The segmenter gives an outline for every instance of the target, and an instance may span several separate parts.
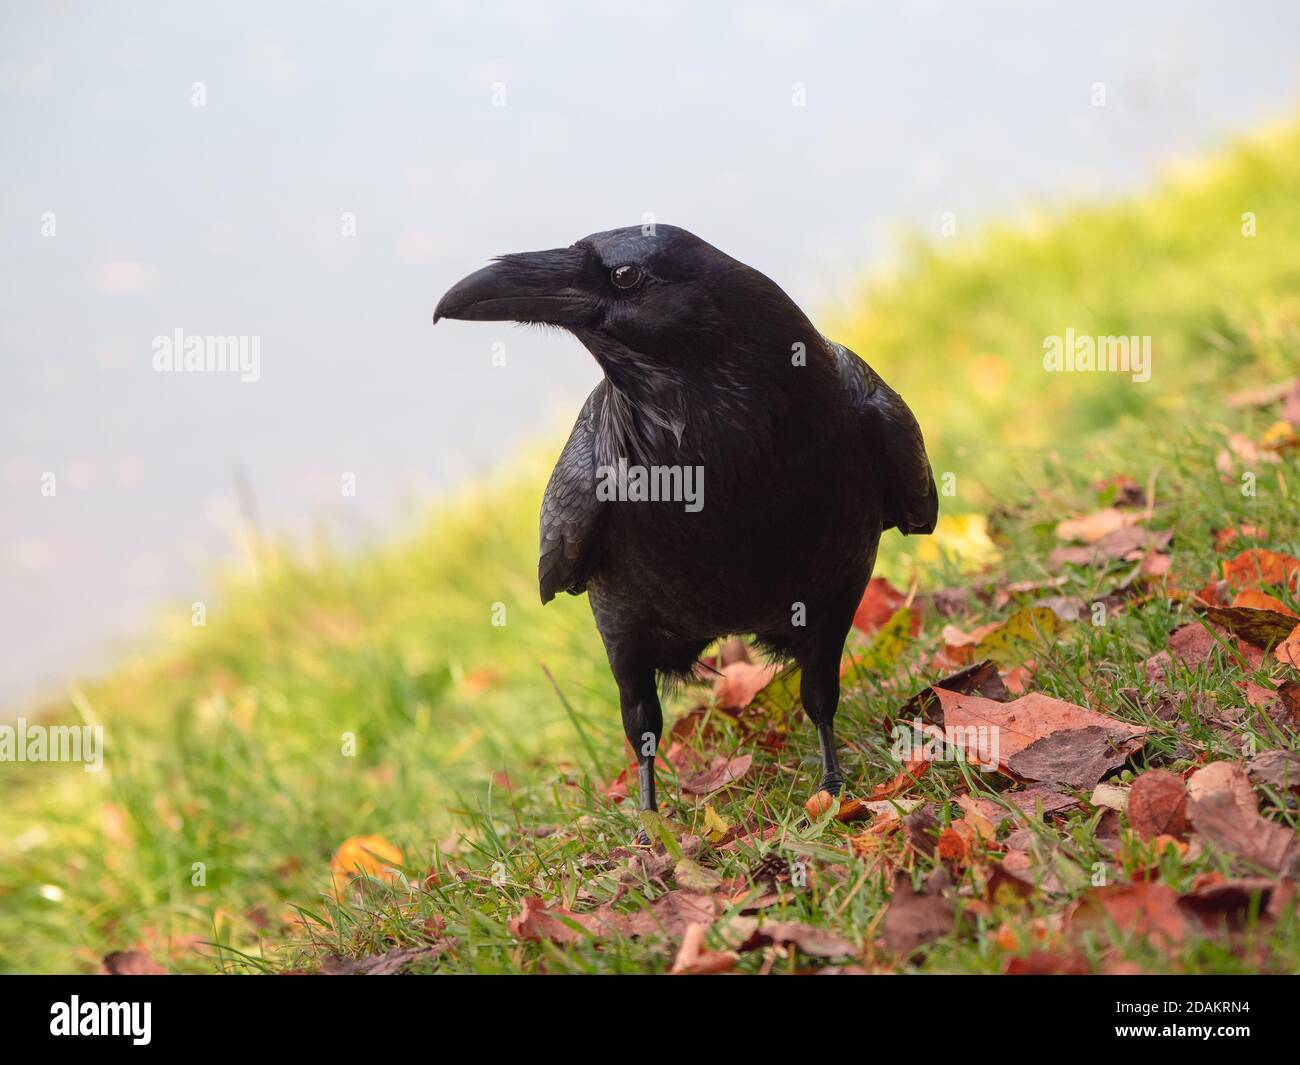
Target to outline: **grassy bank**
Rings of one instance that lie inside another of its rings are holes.
[[[866,828],[824,816],[804,825],[804,801],[817,778],[812,732],[777,681],[746,712],[697,714],[695,741],[681,745],[681,778],[717,757],[753,759],[735,784],[695,797],[669,768],[662,849],[651,857],[624,854],[634,815],[607,793],[624,760],[615,695],[585,601],[566,598],[542,610],[535,591],[536,510],[549,465],[544,457],[441,509],[418,537],[359,557],[339,558],[327,545],[260,552],[257,581],[232,577],[197,630],[185,614],[146,654],[46,712],[52,720],[103,723],[108,750],[102,774],[67,766],[0,765],[0,949],[6,971],[93,971],[111,951],[139,950],[172,971],[316,969],[403,948],[412,966],[450,971],[642,971],[668,968],[689,923],[711,924],[706,947],[721,953],[759,916],[816,929],[854,945],[759,946],[733,960],[740,970],[805,968],[817,956],[870,967],[995,971],[1070,934],[1063,916],[1090,891],[1098,862],[1113,885],[1145,874],[1185,895],[1208,873],[1243,871],[1220,847],[1170,847],[1135,837],[1086,792],[1056,818],[1005,823],[986,839],[969,801],[998,802],[1009,781],[937,765],[894,797],[930,804],[933,843],[949,828],[967,844],[958,861],[933,853],[879,809]],[[1226,649],[1154,682],[1146,665],[1180,624],[1196,623],[1191,595],[1244,545],[1297,554],[1295,449],[1252,456],[1228,439],[1264,440],[1279,407],[1227,407],[1226,394],[1295,375],[1300,348],[1300,129],[1285,130],[1198,166],[1147,197],[911,251],[903,267],[823,325],[873,363],[907,398],[925,425],[937,474],[955,474],[939,538],[882,545],[882,571],[904,589],[915,583],[916,634],[858,633],[851,644],[841,725],[854,797],[898,776],[886,726],[909,695],[963,659],[950,626],[968,633],[1046,597],[1084,605],[1047,644],[1030,638],[998,655],[1002,672],[1046,693],[1149,731],[1119,789],[1153,766],[1181,775],[1211,760],[1240,760],[1247,735],[1254,750],[1295,747],[1295,733],[1267,707],[1242,704],[1245,680],[1276,687],[1289,667]],[[1068,939],[1081,964],[1202,970],[1300,967],[1300,935],[1292,912],[1250,925],[1248,949],[1196,926],[1170,947],[1145,934]],[[879,945],[900,869],[920,885],[943,869],[957,900],[1012,849],[1028,854],[1034,895],[958,910],[958,923],[919,954]],[[1167,574],[1134,574],[1135,561],[1073,566],[1054,558],[1057,524],[1117,503],[1117,488],[1096,482],[1122,473],[1143,489],[1141,526],[1169,534]],[[1045,374],[1042,338],[1066,331],[1153,337],[1153,375],[1144,385],[1115,374]],[[714,916],[666,914],[686,893],[716,900]],[[676,712],[715,699],[705,687],[682,694]],[[1094,626],[1088,608],[1111,595],[1120,606]],[[1215,531],[1244,525],[1259,534],[1227,545]],[[630,918],[654,911],[662,936]],[[1256,474],[1255,494],[1241,494],[1241,472]],[[1294,813],[1280,807],[1272,820],[1294,829]],[[775,853],[772,878],[754,870]],[[354,837],[378,838],[336,855]],[[375,875],[350,884],[358,865]]]

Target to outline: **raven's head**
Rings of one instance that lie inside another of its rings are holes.
[[[434,323],[443,318],[547,324],[568,329],[586,345],[615,383],[641,370],[686,380],[696,368],[718,369],[719,361],[765,361],[764,353],[788,363],[793,344],[814,345],[818,336],[805,316],[773,281],[685,230],[660,224],[618,229],[591,235],[566,248],[506,255],[460,281],[443,296],[434,313]]]

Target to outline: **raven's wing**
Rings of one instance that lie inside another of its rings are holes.
[[[936,487],[919,425],[902,398],[884,382],[868,364],[845,346],[828,341],[835,356],[841,378],[852,405],[863,417],[873,449],[883,457],[882,479],[883,529],[896,528],[905,533],[932,533],[937,522],[938,504]]]
[[[539,577],[541,600],[545,605],[561,590],[577,594],[584,590],[587,570],[595,550],[602,507],[596,493],[596,469],[595,444],[597,411],[604,397],[605,382],[601,382],[589,396],[548,482],[541,507]]]

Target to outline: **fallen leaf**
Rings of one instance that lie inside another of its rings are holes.
[[[711,804],[706,804],[704,812],[705,830],[705,836],[711,843],[719,843],[723,841],[731,828],[731,822],[717,812]]]
[[[709,794],[742,778],[751,766],[753,758],[749,753],[731,759],[721,756],[715,758],[709,768],[682,781],[680,787],[684,793],[695,795],[704,795]]]
[[[1274,657],[1280,662],[1293,668],[1300,669],[1300,625],[1297,625],[1273,650]]]
[[[696,923],[711,924],[718,914],[719,904],[712,896],[684,891],[671,891],[657,898],[647,906],[632,913],[613,918],[622,934],[633,937],[650,936],[660,934],[675,938],[684,935],[689,926]],[[607,920],[611,919],[602,909],[601,914]]]
[[[1115,719],[1102,716],[1077,705],[1039,693],[1030,693],[1010,702],[1003,703],[977,696],[948,692],[937,688],[936,693],[942,709],[944,730],[949,734],[958,728],[966,738],[967,761],[973,747],[982,766],[996,764],[1004,772],[1011,772],[1008,760],[1035,742],[1056,732],[1096,727],[1126,738],[1134,738],[1144,735],[1145,731]]]
[[[1044,951],[1032,951],[1026,955],[1009,959],[1003,969],[1003,975],[1088,975],[1090,971],[1085,959],[1078,956]]]
[[[853,626],[865,634],[872,635],[884,626],[907,601],[907,597],[884,578],[870,578],[853,619]],[[918,612],[914,611],[909,622],[914,636],[919,629],[920,617]]]
[[[1091,544],[1099,541],[1109,534],[1138,521],[1139,517],[1130,512],[1124,512],[1112,506],[1081,517],[1061,521],[1056,527],[1056,534],[1059,539],[1067,541],[1078,541]]]
[[[331,860],[330,866],[336,897],[340,898],[345,894],[353,876],[362,875],[391,882],[399,875],[403,859],[401,850],[381,835],[351,836],[339,846]]]
[[[1130,827],[1145,841],[1164,835],[1185,838],[1188,830],[1186,815],[1188,796],[1187,790],[1181,778],[1174,774],[1163,770],[1147,770],[1135,779],[1129,793],[1127,812]]]
[[[1300,617],[1284,603],[1275,597],[1254,588],[1247,588],[1237,593],[1232,600],[1230,605],[1234,607],[1246,607],[1267,610],[1294,618]]]
[[[110,953],[103,958],[99,971],[101,975],[119,975],[123,976],[146,975],[166,975],[168,971],[143,951],[133,950]]]
[[[1274,551],[1260,548],[1253,548],[1240,553],[1232,559],[1223,562],[1223,577],[1234,588],[1247,588],[1262,584],[1294,588],[1293,578],[1300,569],[1300,559]]]
[[[1144,667],[1148,680],[1155,683],[1168,681],[1175,660],[1191,672],[1209,659],[1218,644],[1216,636],[1225,641],[1228,633],[1212,625],[1209,629],[1198,623],[1190,623],[1176,629],[1170,638],[1168,649],[1154,654],[1145,660]]]
[[[1212,932],[1223,926],[1235,931],[1246,927],[1251,913],[1263,916],[1277,886],[1273,881],[1261,877],[1232,880],[1222,880],[1196,887],[1192,892],[1179,896],[1178,905],[1183,912]]]
[[[1300,628],[1293,614],[1244,606],[1208,607],[1204,609],[1205,616],[1216,625],[1239,637],[1267,649],[1286,640],[1293,631]]]
[[[1198,769],[1188,778],[1186,787],[1190,799],[1197,800],[1217,792],[1229,792],[1244,810],[1253,813],[1258,811],[1258,799],[1251,785],[1245,767],[1235,762],[1222,760],[1210,763]]]
[[[939,703],[933,689],[939,688],[964,694],[976,694],[999,701],[1007,701],[1011,697],[998,672],[996,664],[990,659],[984,659],[969,666],[964,669],[936,680],[908,699],[897,712],[898,719],[924,718],[933,720]]]
[[[356,959],[335,955],[326,956],[321,963],[321,972],[325,975],[365,975],[382,976],[395,975],[419,962],[436,960],[451,945],[452,941],[443,940],[431,946],[389,950],[382,954]]]
[[[689,858],[681,858],[674,867],[674,877],[678,885],[685,890],[701,893],[708,893],[716,890],[722,885],[722,879],[719,874]]]
[[[1097,784],[1089,798],[1090,804],[1094,807],[1112,809],[1121,813],[1126,810],[1130,799],[1130,788],[1104,782]]]
[[[1300,835],[1291,829],[1262,817],[1255,811],[1243,805],[1232,791],[1224,790],[1210,793],[1189,802],[1188,817],[1196,831],[1209,843],[1245,862],[1292,879],[1300,878]]]
[[[1112,923],[1121,936],[1150,941],[1166,950],[1174,948],[1181,944],[1187,933],[1186,921],[1178,907],[1178,895],[1171,887],[1157,881],[1133,881],[1091,889],[1076,902],[1067,915],[1066,923],[1070,933],[1106,932]]]
[[[739,957],[735,952],[719,952],[707,950],[704,945],[709,926],[700,922],[689,926],[684,935],[676,957],[670,970],[671,974],[713,974],[727,972],[733,969]]]
[[[754,699],[773,679],[779,670],[779,666],[771,663],[754,663],[747,661],[735,661],[723,666],[715,681],[714,692],[717,707],[727,710],[739,710],[748,707]]]
[[[1056,612],[1049,607],[1024,607],[1012,615],[1002,624],[985,634],[975,646],[975,655],[990,658],[1002,665],[1011,665],[1017,658],[1022,658],[1027,647],[1050,640],[1060,632],[1064,626]]]
[[[508,921],[508,928],[511,934],[521,941],[547,941],[557,944],[568,944],[581,942],[600,932],[605,923],[601,918],[593,914],[578,914],[564,907],[547,908],[540,896],[534,895],[525,898],[520,913]]]
[[[860,952],[861,946],[829,929],[795,922],[764,921],[742,946],[742,950],[773,944],[781,946],[793,946],[803,953],[818,957],[836,957],[854,955]]]
[[[914,891],[908,874],[900,870],[895,876],[892,892],[882,925],[882,943],[885,950],[893,954],[908,956],[924,945],[952,932],[956,924],[952,903],[944,897],[919,894]]]
[[[1300,789],[1300,754],[1290,750],[1274,750],[1260,753],[1248,763],[1247,770],[1250,780],[1257,784],[1267,784],[1283,791]]]
[[[1048,783],[1057,783],[1075,787],[1091,787],[1109,773],[1125,763],[1142,742],[1130,733],[1096,725],[1079,729],[1062,729],[1035,741],[1006,760],[1009,769],[1023,779]]]
[[[1137,561],[1147,553],[1163,551],[1172,540],[1172,532],[1168,530],[1152,530],[1133,525],[1115,530],[1093,544],[1085,546],[1067,546],[1054,549],[1049,556],[1049,563],[1054,569],[1065,565],[1086,566],[1097,566],[1123,559]]]

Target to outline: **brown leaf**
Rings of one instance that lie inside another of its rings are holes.
[[[1043,817],[1079,806],[1078,800],[1047,785],[1035,784],[1021,791],[1008,791],[1001,793],[1001,797],[1010,803],[1031,819],[1037,816],[1037,810],[1041,805]]]
[[[714,693],[718,707],[727,710],[739,710],[748,707],[754,699],[772,680],[779,670],[779,666],[769,663],[754,663],[747,661],[734,661],[723,666],[715,682]]]
[[[670,972],[674,974],[713,974],[730,971],[738,960],[738,955],[733,952],[719,952],[707,950],[704,944],[709,925],[701,923],[691,924],[687,929]]]
[[[1165,682],[1171,674],[1173,664],[1175,660],[1188,670],[1194,670],[1209,659],[1218,643],[1216,636],[1226,641],[1227,633],[1215,626],[1206,627],[1198,623],[1191,623],[1177,628],[1170,638],[1168,650],[1162,651],[1146,659],[1144,666],[1148,680],[1154,683]]]
[[[1219,791],[1229,792],[1244,810],[1253,813],[1258,811],[1258,799],[1251,785],[1245,767],[1235,762],[1223,760],[1210,763],[1196,770],[1186,781],[1190,800],[1197,800]]]
[[[1167,885],[1156,881],[1135,881],[1091,889],[1076,902],[1067,915],[1066,924],[1071,933],[1076,935],[1090,931],[1106,933],[1112,923],[1122,936],[1148,940],[1164,949],[1174,948],[1182,942],[1187,932],[1186,921],[1178,907],[1178,894]]]
[[[547,908],[539,895],[525,897],[520,914],[510,919],[508,923],[509,932],[521,941],[547,941],[558,944],[565,944],[581,942],[600,932],[604,924],[599,916],[592,914],[578,914],[564,907]]]
[[[1187,790],[1181,778],[1165,770],[1147,770],[1135,779],[1129,793],[1127,812],[1130,827],[1145,841],[1161,835],[1185,838],[1188,830],[1186,818]]]
[[[1058,783],[1076,787],[1091,787],[1113,770],[1124,764],[1142,742],[1128,733],[1095,725],[1084,728],[1060,730],[1037,740],[1007,759],[1008,769],[1024,779],[1049,783]]]
[[[1204,609],[1205,616],[1216,625],[1241,638],[1265,648],[1270,648],[1288,638],[1292,631],[1300,628],[1294,615],[1269,609],[1261,609],[1245,606],[1209,607]],[[1265,600],[1271,597],[1262,596]]]
[[[1250,780],[1255,783],[1269,785],[1283,791],[1300,789],[1300,754],[1290,750],[1274,750],[1260,753],[1248,763],[1247,769]]]
[[[957,672],[938,679],[908,699],[898,711],[898,718],[903,719],[922,718],[933,720],[939,715],[938,700],[934,693],[935,688],[966,694],[976,694],[998,701],[1008,701],[1011,696],[1000,676],[996,665],[991,659],[984,659]]]
[[[885,950],[893,954],[910,955],[920,947],[953,931],[956,923],[952,903],[944,897],[919,894],[912,889],[909,875],[900,870],[895,876],[892,893],[882,926],[882,942]]]
[[[1243,768],[1230,762],[1214,762],[1192,775],[1186,786],[1192,800],[1187,805],[1187,817],[1201,837],[1217,848],[1278,875],[1300,878],[1300,835],[1283,825],[1260,816],[1257,798]],[[1215,766],[1229,766],[1228,770],[1217,770],[1210,775]]]
[[[1173,538],[1170,530],[1151,530],[1132,525],[1114,531],[1091,545],[1061,547],[1052,551],[1049,556],[1049,564],[1055,568],[1066,565],[1095,566],[1122,559],[1136,561],[1149,552],[1164,550]]]
[[[882,628],[898,610],[906,604],[907,597],[895,588],[885,578],[870,578],[853,620],[853,626],[865,634],[870,635]],[[919,630],[920,612],[917,604],[913,603],[910,623],[912,636]]]
[[[691,924],[711,924],[719,912],[719,903],[711,896],[678,890],[667,893],[657,898],[649,905],[630,914],[613,917],[604,910],[600,911],[604,921],[613,920],[617,928],[626,936],[635,937],[663,934],[673,938],[683,936]]]
[[[740,949],[746,950],[771,944],[796,947],[805,954],[820,957],[836,957],[857,955],[861,949],[860,945],[829,929],[795,922],[764,921]]]
[[[336,955],[326,956],[321,963],[321,972],[325,975],[367,975],[382,976],[395,975],[422,960],[435,960],[452,944],[451,940],[442,940],[432,946],[389,950],[383,954],[354,959]]]
[[[1030,693],[1010,702],[1003,703],[977,696],[948,692],[943,689],[936,689],[946,731],[962,729],[972,742],[967,742],[967,759],[972,760],[970,747],[976,747],[975,757],[983,764],[991,764],[995,759],[1001,771],[1012,772],[1007,760],[1038,740],[1064,730],[1083,729],[1093,726],[1129,738],[1141,737],[1146,732],[1116,719],[1102,716],[1077,705],[1039,693]]]
[[[1277,885],[1272,881],[1261,877],[1232,880],[1219,880],[1195,887],[1194,891],[1179,898],[1178,903],[1183,912],[1200,923],[1208,930],[1213,931],[1225,925],[1235,931],[1246,927],[1252,910],[1263,918]]]
[[[1061,521],[1056,528],[1056,534],[1059,539],[1066,541],[1078,541],[1091,544],[1100,541],[1106,536],[1139,520],[1132,512],[1124,512],[1112,506],[1097,512],[1080,517]]]
[[[707,795],[742,778],[751,766],[753,758],[752,754],[745,754],[731,759],[721,756],[715,758],[709,768],[682,781],[680,786],[684,793],[696,795]]]
[[[99,971],[101,975],[166,975],[168,971],[156,962],[144,951],[133,950],[110,953],[103,958]]]

